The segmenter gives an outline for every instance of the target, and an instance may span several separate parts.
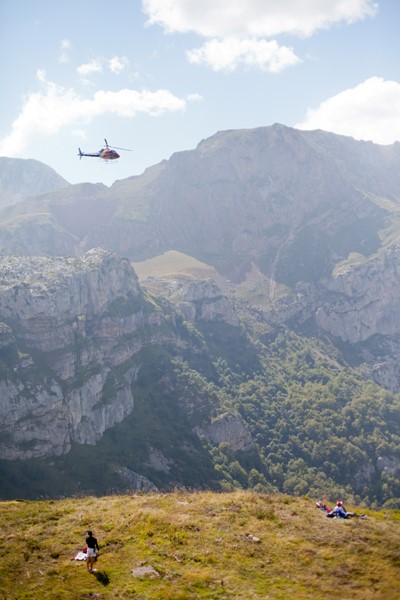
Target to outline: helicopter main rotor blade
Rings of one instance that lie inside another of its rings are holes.
[[[108,146],[111,148],[117,149],[125,151],[131,151],[133,150],[129,149],[113,146]]]

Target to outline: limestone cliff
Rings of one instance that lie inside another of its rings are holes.
[[[186,320],[193,323],[199,320],[210,321],[221,320],[234,326],[239,324],[239,320],[232,303],[215,282],[211,279],[195,279],[183,276],[177,277],[171,276],[167,278],[157,277],[149,277],[143,283],[144,287],[147,287],[165,298],[175,306],[183,315]]]
[[[330,292],[323,305],[317,311],[316,317],[319,326],[346,341],[353,343],[363,341],[375,334],[390,335],[398,335],[400,331],[400,315],[399,308],[400,286],[400,247],[395,243],[370,259],[337,266],[332,277],[324,281],[324,287]]]
[[[250,434],[242,420],[236,416],[228,413],[222,415],[208,424],[205,424],[203,427],[197,428],[197,432],[210,440],[216,445],[225,444],[234,452],[241,451],[249,451],[255,448]]]
[[[159,339],[158,326],[163,318],[144,299],[135,274],[128,261],[101,249],[90,251],[80,258],[61,259],[6,257],[0,258],[0,346],[2,370],[0,381],[0,453],[3,458],[27,458],[68,452],[72,442],[94,444],[106,429],[123,420],[132,410],[134,405],[133,384],[139,367],[132,360],[145,343],[151,343],[153,336]],[[147,337],[142,334],[147,329]]]
[[[400,354],[400,345],[398,341],[400,330],[400,308],[399,299],[400,295],[399,272],[400,247],[398,243],[393,243],[368,259],[361,257],[348,261],[336,267],[331,277],[325,279],[319,293],[319,305],[315,312],[316,323],[320,329],[345,342],[358,348],[363,363],[362,368],[364,374],[389,390],[400,391],[400,371],[398,365]]]
[[[157,285],[163,289],[164,309],[147,299],[128,260],[102,249],[94,249],[79,258],[18,257],[14,256],[0,257],[0,458],[9,460],[65,454],[70,450],[72,443],[95,444],[107,429],[124,420],[134,409],[135,383],[141,364],[138,355],[145,348],[153,344],[174,349],[177,356],[191,345],[190,336],[179,336],[174,321],[179,319],[194,323],[219,320],[235,327],[239,322],[232,304],[211,280],[196,281],[191,279],[157,280]],[[212,408],[208,399],[196,397],[192,403],[186,397],[180,402],[189,422],[208,421]],[[148,464],[156,464],[152,458],[160,451],[148,448]]]

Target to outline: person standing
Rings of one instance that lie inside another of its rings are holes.
[[[96,555],[96,550],[99,551],[99,546],[97,540],[93,535],[92,531],[88,531],[88,537],[86,538],[87,552],[87,568],[89,572],[93,572],[93,566],[95,561]]]

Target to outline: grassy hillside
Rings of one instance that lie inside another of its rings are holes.
[[[53,501],[13,501],[0,503],[0,570],[0,596],[1,600],[111,598],[133,598],[138,600],[253,599],[380,599],[389,600],[397,598],[400,587],[400,511],[367,512],[367,519],[328,520],[311,499],[238,491],[227,495],[208,492],[189,494],[180,492],[164,495],[94,497]],[[100,543],[100,555],[93,576],[87,572],[85,564],[70,559],[84,547],[87,528],[92,528]],[[132,570],[140,566],[151,566],[158,572],[156,576],[133,577]]]
[[[158,256],[139,262],[133,263],[133,266],[141,282],[147,277],[152,276],[163,277],[173,275],[184,275],[196,277],[200,279],[205,279],[209,277],[221,283],[222,278],[214,268],[188,255],[174,250],[170,250]]]

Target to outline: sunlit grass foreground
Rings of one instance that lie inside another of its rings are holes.
[[[249,600],[254,598],[388,600],[398,598],[400,587],[400,511],[367,512],[367,519],[339,520],[327,519],[311,499],[266,495],[239,491],[234,493],[220,494],[209,492],[78,498],[55,501],[13,501],[0,503],[0,598],[9,600],[42,599],[131,598],[135,599],[190,600],[199,598]],[[87,572],[85,563],[71,560],[84,547],[87,529],[92,529],[100,544],[100,553],[93,576]],[[136,577],[131,572],[138,567],[151,567],[155,572]]]

